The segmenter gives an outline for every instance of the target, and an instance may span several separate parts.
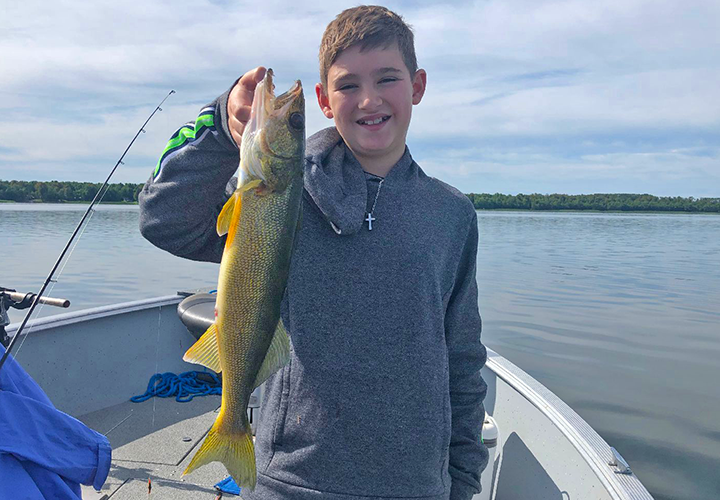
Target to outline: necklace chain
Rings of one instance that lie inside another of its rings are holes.
[[[379,195],[382,185],[385,179],[381,179],[378,185],[378,189],[376,193],[376,194],[372,207],[370,211],[370,214],[374,213],[375,208]]]
[[[373,215],[378,199],[381,188],[383,183],[385,179],[384,178],[379,181],[378,188],[371,210],[367,214],[366,220],[368,223],[368,230],[372,230],[372,223],[375,219]]]

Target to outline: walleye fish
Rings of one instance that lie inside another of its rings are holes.
[[[200,448],[183,474],[214,461],[221,461],[239,486],[254,489],[256,482],[254,445],[246,411],[252,391],[288,361],[290,348],[289,339],[280,319],[280,304],[287,282],[291,255],[296,234],[300,223],[305,139],[305,104],[301,82],[297,81],[287,93],[274,97],[273,70],[268,70],[264,80],[256,87],[251,115],[242,137],[239,186],[222,210],[217,221],[218,235],[228,234],[218,279],[215,322],[184,356],[185,361],[201,364],[223,374],[222,404],[219,415]]]

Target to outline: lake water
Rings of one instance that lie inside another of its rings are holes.
[[[478,259],[479,304],[484,323],[483,342],[531,374],[569,404],[612,445],[618,449],[656,499],[720,499],[720,224],[720,215],[478,212],[480,236]],[[52,291],[46,295],[71,299],[72,310],[174,293],[180,289],[214,286],[218,269],[214,264],[192,262],[171,256],[148,243],[139,235],[137,206],[99,206]],[[0,285],[24,291],[37,291],[86,207],[81,205],[0,204],[0,241],[3,250]],[[66,311],[45,306],[41,316]],[[11,321],[21,321],[23,312],[11,311]],[[31,353],[19,351],[18,360]]]

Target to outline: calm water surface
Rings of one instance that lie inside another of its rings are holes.
[[[484,343],[531,374],[569,404],[628,460],[634,471],[657,499],[720,499],[720,309],[720,215],[478,212],[480,231],[478,274]],[[72,300],[72,310],[174,293],[180,289],[214,286],[218,270],[214,264],[187,261],[158,250],[139,236],[137,206],[103,206],[98,208],[50,295]],[[0,204],[0,241],[4,250],[0,286],[37,291],[86,207],[79,205]],[[45,306],[41,316],[66,311]],[[20,321],[23,314],[12,310],[11,321]],[[18,359],[31,354],[20,350]]]

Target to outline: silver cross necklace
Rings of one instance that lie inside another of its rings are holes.
[[[368,223],[368,230],[372,230],[372,223],[375,219],[373,215],[378,198],[382,185],[385,179],[383,177],[378,184],[378,188],[371,210],[367,214],[365,221],[369,222]]]

